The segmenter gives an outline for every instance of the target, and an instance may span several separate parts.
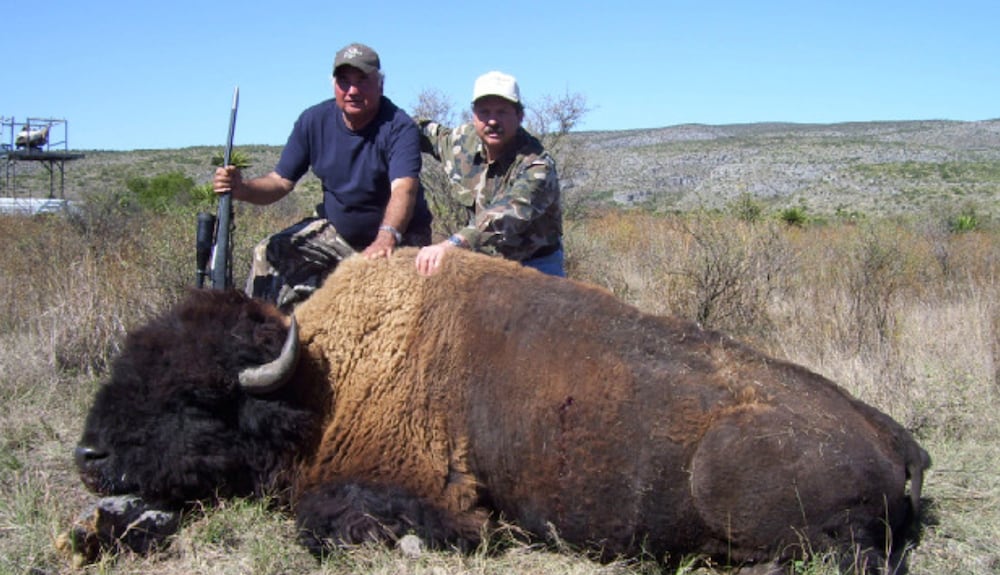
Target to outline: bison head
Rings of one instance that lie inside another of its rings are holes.
[[[269,305],[251,300],[237,291],[192,291],[186,300],[172,310],[130,334],[112,368],[110,379],[98,390],[74,456],[84,484],[100,495],[133,494],[165,508],[179,508],[183,503],[219,496],[245,495],[280,486],[281,479],[319,431],[315,398],[306,398],[291,385],[279,389],[267,382],[255,389],[247,385],[247,373],[263,370],[297,342],[293,324]]]

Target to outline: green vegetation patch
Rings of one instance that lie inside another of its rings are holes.
[[[863,164],[852,166],[851,171],[863,177],[871,178],[917,180],[937,180],[947,183],[1000,183],[1000,161],[973,161],[927,162],[906,161],[899,162],[872,164]]]

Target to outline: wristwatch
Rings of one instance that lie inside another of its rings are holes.
[[[401,245],[402,241],[402,235],[397,229],[390,225],[381,225],[379,228],[380,231],[387,231],[392,234],[394,238],[397,245]]]

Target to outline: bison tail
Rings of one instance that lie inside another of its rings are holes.
[[[919,517],[921,509],[921,498],[923,483],[924,471],[931,466],[931,458],[927,451],[925,450],[914,441],[910,441],[910,453],[907,453],[906,462],[906,466],[907,476],[910,482],[910,501],[913,519]]]

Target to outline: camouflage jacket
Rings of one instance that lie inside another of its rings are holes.
[[[562,244],[562,212],[558,179],[554,160],[537,139],[522,128],[518,128],[516,145],[507,157],[488,164],[484,148],[471,123],[451,129],[426,119],[417,119],[421,132],[421,151],[430,154],[443,163],[452,183],[451,193],[469,212],[469,224],[457,233],[476,251],[520,261],[551,254]]]

